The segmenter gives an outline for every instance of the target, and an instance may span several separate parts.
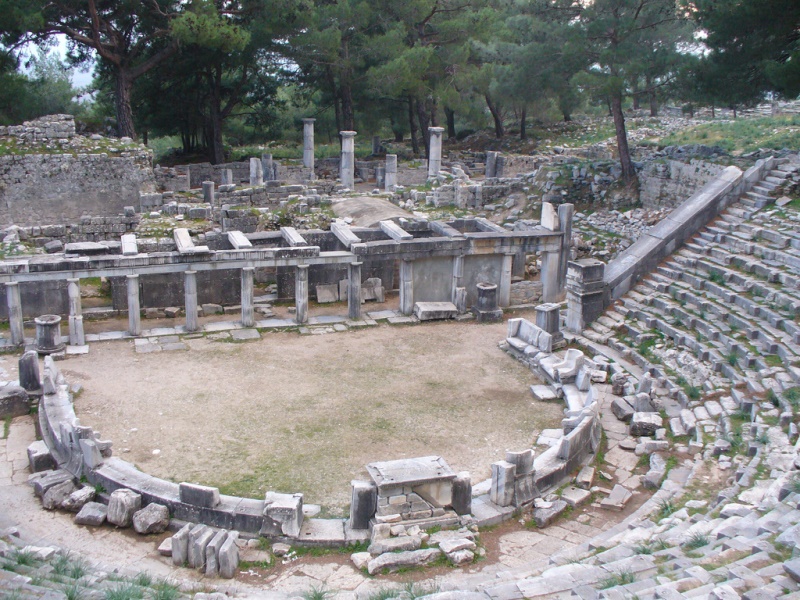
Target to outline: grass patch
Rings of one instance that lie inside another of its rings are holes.
[[[10,428],[12,420],[12,416],[7,416],[4,418],[3,431],[3,438],[1,439],[8,439],[9,434],[10,432]]]
[[[152,586],[150,594],[150,600],[175,600],[180,596],[179,587],[166,581],[161,581]]]
[[[105,600],[142,600],[144,596],[143,591],[137,586],[129,582],[127,583],[122,583],[105,591]]]
[[[658,512],[659,518],[664,518],[668,517],[675,512],[677,509],[673,502],[669,499],[664,499],[659,503]]]
[[[312,587],[311,589],[301,593],[301,597],[305,600],[325,600],[333,593],[320,587]]]
[[[598,589],[608,589],[614,587],[630,584],[635,582],[635,574],[629,571],[622,571],[619,573],[613,574],[599,582]]]
[[[704,124],[667,135],[659,141],[662,145],[673,145],[700,144],[718,146],[731,153],[743,153],[750,152],[763,148],[778,150],[785,148],[795,148],[800,146],[800,116],[776,116],[742,119]]]
[[[710,541],[707,535],[696,532],[685,542],[682,545],[682,547],[688,550],[694,550],[702,547],[708,545]]]

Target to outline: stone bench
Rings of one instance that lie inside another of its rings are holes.
[[[506,340],[512,350],[524,355],[536,354],[540,352],[544,352],[548,353],[552,352],[552,338],[551,334],[543,330],[534,324],[522,318],[509,319],[507,336]]]

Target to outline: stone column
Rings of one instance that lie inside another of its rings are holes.
[[[498,294],[498,302],[500,307],[506,307],[510,305],[511,301],[511,284],[513,261],[515,253],[511,252],[503,255]]]
[[[221,173],[221,185],[233,185],[233,173],[232,169],[223,169]]]
[[[259,186],[263,185],[263,166],[261,160],[257,158],[250,158],[250,186]]]
[[[457,296],[457,291],[461,284],[463,276],[463,271],[464,255],[458,255],[453,257],[453,272],[452,279],[451,300],[453,304],[457,304],[456,300]]]
[[[189,270],[184,272],[185,305],[186,321],[185,328],[187,332],[197,331],[199,327],[197,313],[197,291],[196,272]]]
[[[485,178],[494,178],[496,175],[496,164],[498,153],[497,151],[487,151],[485,161]]]
[[[570,204],[562,204],[558,206],[558,214],[559,228],[563,235],[559,257],[557,288],[557,296],[559,301],[564,300],[566,293],[566,281],[568,265],[571,259],[572,223],[574,211],[574,205]]]
[[[20,291],[18,282],[10,282],[5,284],[6,290],[10,330],[12,345],[22,345],[24,342],[23,320]]]
[[[385,171],[385,190],[387,191],[394,192],[397,184],[397,155],[393,154],[386,154]]]
[[[265,181],[271,181],[277,179],[274,166],[273,155],[270,153],[263,153],[261,159],[262,165],[262,169],[263,177]]]
[[[442,135],[445,129],[441,127],[429,127],[428,129],[430,134],[429,143],[428,177],[437,177],[441,168],[442,152]]]
[[[75,346],[81,346],[85,345],[85,339],[83,323],[81,298],[80,294],[79,279],[75,278],[68,279],[69,311],[68,325],[69,333],[69,344]]]
[[[295,319],[298,324],[306,324],[308,321],[308,273],[309,265],[297,265],[295,273],[295,295],[296,315]]]
[[[244,327],[252,327],[254,324],[254,314],[253,299],[254,289],[254,277],[255,267],[243,267],[241,274],[241,322]]]
[[[400,310],[402,314],[409,315],[413,314],[414,304],[413,262],[410,260],[402,260],[400,264]]]
[[[559,302],[558,280],[559,276],[559,257],[560,253],[554,252],[541,252],[541,259],[540,279],[542,284],[542,296],[541,301],[545,303]]]
[[[353,131],[340,131],[342,147],[341,150],[340,173],[340,179],[343,186],[352,190],[354,188],[355,168],[354,139],[357,132]]]
[[[202,185],[203,196],[204,202],[210,204],[213,208],[215,200],[215,183],[212,181],[203,181]]]
[[[303,118],[303,164],[305,168],[309,169],[313,172],[315,166],[314,147],[314,124],[316,119],[312,118]]]
[[[139,286],[139,275],[127,275],[127,296],[128,318],[128,333],[133,336],[139,336],[141,333],[141,318],[140,309]]]
[[[361,262],[354,262],[348,264],[348,318],[352,320],[361,320],[361,300],[362,296],[361,281]]]

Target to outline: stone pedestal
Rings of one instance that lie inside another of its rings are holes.
[[[605,264],[598,260],[589,258],[569,262],[566,280],[567,306],[566,327],[569,331],[579,333],[604,312],[604,272]]]
[[[355,131],[341,131],[340,133],[342,146],[341,150],[340,173],[341,184],[350,189],[354,189],[355,167],[354,142]]]
[[[8,309],[11,340],[13,345],[22,345],[24,342],[24,336],[23,321],[21,301],[19,286],[18,282],[10,282],[5,284],[6,288],[7,303]]]
[[[314,124],[317,119],[311,118],[303,118],[303,163],[304,167],[313,171],[315,167],[314,144]]]
[[[361,320],[362,285],[361,287],[361,262],[353,262],[348,265],[348,318],[352,320]]]
[[[390,192],[394,192],[397,184],[397,155],[393,154],[386,154],[384,183],[385,185],[384,189]]]
[[[186,331],[190,332],[198,330],[199,326],[197,312],[197,294],[196,271],[185,271],[184,276],[185,302],[186,321],[185,326]]]
[[[554,350],[564,345],[564,336],[560,329],[560,313],[558,304],[550,303],[545,303],[535,307],[536,313],[536,319],[535,323],[537,327],[550,334],[552,341],[552,347]]]
[[[254,315],[253,297],[254,289],[254,277],[255,267],[246,267],[242,269],[241,278],[241,322],[244,327],[251,327],[255,324]]]
[[[61,317],[57,315],[43,315],[35,319],[36,331],[35,348],[38,353],[46,355],[63,351],[65,344],[63,343],[60,329]]]
[[[496,322],[502,320],[503,312],[498,306],[497,295],[497,285],[482,282],[477,284],[477,289],[478,295],[476,304],[472,307],[472,311],[478,322]]]
[[[352,488],[352,493],[350,511],[349,528],[355,530],[364,530],[369,529],[371,520],[375,514],[377,506],[377,497],[378,493],[377,486],[371,482],[355,480],[351,482]]]
[[[68,281],[69,307],[70,313],[68,318],[69,340],[69,344],[73,346],[81,346],[85,345],[85,339],[82,312],[82,307],[80,294],[79,279],[71,277]]]
[[[203,181],[202,185],[203,196],[204,202],[210,204],[213,208],[215,200],[215,183],[212,181]]]
[[[259,186],[263,185],[263,166],[261,160],[257,158],[250,158],[250,186]]]
[[[308,273],[309,265],[297,265],[295,275],[295,294],[296,312],[295,319],[298,324],[306,324],[308,321]]]
[[[233,185],[233,173],[232,169],[223,169],[221,172],[221,185]]]
[[[445,129],[441,127],[429,127],[429,152],[428,173],[428,177],[437,177],[441,169],[442,155],[442,135]]]
[[[139,336],[141,333],[141,314],[139,292],[139,275],[127,275],[127,296],[128,318],[128,333],[133,336]]]
[[[413,261],[402,260],[400,264],[400,310],[403,315],[412,315],[414,308],[414,296],[413,273]]]

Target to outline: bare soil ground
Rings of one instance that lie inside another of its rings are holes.
[[[259,497],[267,490],[305,493],[307,502],[323,504],[328,514],[342,514],[350,499],[349,480],[364,477],[367,462],[440,453],[455,471],[469,470],[475,483],[489,476],[489,464],[504,457],[504,450],[531,447],[542,428],[559,427],[562,404],[534,404],[527,386],[537,381],[531,372],[496,347],[504,335],[506,324],[442,323],[408,327],[387,326],[317,336],[301,336],[294,332],[265,333],[259,342],[234,343],[203,338],[187,340],[191,350],[136,355],[132,342],[93,343],[90,354],[61,364],[68,379],[85,385],[75,407],[82,423],[93,427],[114,442],[115,453],[148,473],[176,481],[190,481],[219,486],[223,492]]]

